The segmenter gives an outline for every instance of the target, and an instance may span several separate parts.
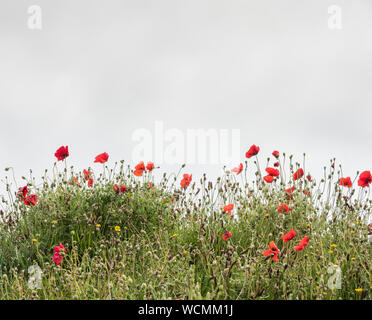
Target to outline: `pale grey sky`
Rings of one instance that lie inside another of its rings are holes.
[[[155,121],[162,121],[167,129],[241,129],[241,159],[251,144],[260,145],[262,161],[275,149],[294,154],[296,159],[301,160],[303,151],[308,154],[307,169],[319,176],[331,157],[336,157],[343,165],[345,175],[354,175],[356,170],[372,170],[371,126],[372,80],[372,4],[370,0],[337,1],[317,0],[308,1],[288,0],[183,0],[63,0],[2,0],[0,14],[0,151],[0,169],[13,165],[18,176],[24,175],[30,167],[37,175],[53,165],[55,150],[62,145],[70,145],[70,163],[81,169],[91,166],[95,155],[105,151],[111,155],[110,163],[122,159],[130,161],[136,142],[132,141],[132,132],[142,127],[153,131]],[[29,30],[27,8],[38,4],[42,10],[42,30]],[[328,8],[331,4],[342,8],[342,30],[328,29]],[[212,177],[221,171],[218,165],[189,167],[186,172],[207,172]],[[177,170],[178,166],[161,165],[162,170]]]

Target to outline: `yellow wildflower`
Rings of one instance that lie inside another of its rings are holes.
[[[331,244],[332,249],[333,248],[336,248],[338,246],[335,244]]]
[[[121,228],[120,230],[120,226],[115,226],[115,230],[116,232],[120,232]]]
[[[331,250],[330,251],[329,249],[329,254],[331,254],[335,252]]]
[[[362,288],[358,288],[354,290],[357,292],[362,292],[364,290]]]
[[[38,240],[34,238],[33,240],[32,238],[32,242],[36,243]]]
[[[179,234],[176,233],[174,234],[170,237],[171,239],[177,237]]]

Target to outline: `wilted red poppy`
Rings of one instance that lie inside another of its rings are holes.
[[[135,170],[133,172],[134,175],[138,176],[142,176],[144,174],[142,173],[146,171],[146,169],[143,161],[140,162],[135,166]]]
[[[26,196],[28,193],[28,187],[26,186],[22,187],[21,187],[18,192],[18,196],[22,198],[26,197]]]
[[[368,187],[371,184],[372,180],[372,176],[370,171],[365,171],[360,174],[358,182],[358,186],[364,187]]]
[[[295,189],[295,186],[292,186],[292,187],[285,190],[288,195],[289,193],[289,195],[293,193]]]
[[[279,261],[278,256],[278,255],[280,252],[275,243],[273,242],[275,241],[271,241],[269,244],[269,249],[264,251],[263,254],[266,257],[271,255],[272,257],[270,258],[274,261]]]
[[[280,163],[279,165],[279,162],[275,162],[273,165],[275,166],[273,167],[279,167]]]
[[[300,241],[299,245],[294,247],[294,250],[297,251],[302,251],[308,244],[308,240],[310,239],[306,236]]]
[[[26,206],[31,206],[29,205],[35,206],[37,203],[37,199],[38,199],[36,195],[35,194],[31,194],[31,195],[24,197],[23,201]]]
[[[94,182],[93,178],[89,178],[88,183],[88,187],[92,187],[94,183]]]
[[[279,170],[277,169],[268,167],[268,168],[265,169],[266,172],[270,175],[274,177],[278,177],[279,175]]]
[[[113,188],[113,189],[117,194],[122,193],[126,191],[127,187],[123,185],[119,185],[115,184]]]
[[[64,256],[65,250],[64,246],[61,243],[59,246],[55,246],[54,248],[55,254],[54,252],[53,261],[57,264],[55,265],[60,265],[62,261]]]
[[[305,189],[304,191],[303,189],[303,193],[307,196],[310,196],[311,194],[309,190]]]
[[[281,203],[277,208],[278,213],[287,213],[291,210],[289,206],[288,208],[288,205],[283,203]]]
[[[272,155],[276,158],[279,158],[279,154],[280,156],[279,151],[275,151],[277,150],[273,151]]]
[[[83,170],[84,178],[87,182],[91,177],[92,173],[93,172],[88,171],[85,169]]]
[[[304,174],[304,172],[302,168],[299,168],[293,175],[293,179],[296,180],[300,179]]]
[[[246,158],[251,158],[253,156],[257,155],[259,152],[260,148],[257,146],[256,145],[252,145],[248,151],[246,153]]]
[[[227,232],[222,235],[223,240],[225,240],[225,241],[232,237],[232,234],[229,232]]]
[[[95,163],[99,163],[103,164],[103,163],[107,162],[107,161],[109,157],[109,155],[105,152],[101,154],[97,156],[96,156],[94,161]]]
[[[146,168],[150,173],[154,168],[154,163],[150,162],[148,162],[146,166]]]
[[[224,205],[223,210],[229,214],[227,215],[231,215],[231,211],[233,210],[234,206],[234,204],[229,204],[225,206]]]
[[[347,178],[340,178],[340,180],[339,185],[342,186],[350,188],[352,187],[352,182],[350,177],[345,177]]]
[[[270,183],[272,183],[274,179],[274,177],[270,175],[266,175],[268,176],[264,176],[264,178],[263,178],[265,182]]]
[[[238,176],[243,170],[243,165],[241,162],[238,167],[232,169],[232,172],[236,173]]]
[[[68,146],[62,146],[55,152],[55,156],[59,162],[60,161],[66,159],[69,155]]]
[[[281,238],[282,240],[283,238],[284,243],[287,243],[288,242],[296,236],[296,233],[292,228],[288,233],[283,235]]]
[[[183,178],[180,183],[181,187],[185,189],[186,188],[189,186],[192,180],[192,173],[191,175],[187,174],[185,174],[184,173]]]

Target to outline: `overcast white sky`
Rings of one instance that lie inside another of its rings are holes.
[[[14,167],[18,176],[24,175],[31,167],[37,175],[53,165],[55,150],[62,145],[70,146],[69,163],[80,169],[93,165],[94,156],[105,151],[110,154],[110,163],[123,158],[130,162],[136,142],[132,140],[132,133],[141,127],[154,132],[155,121],[162,121],[166,129],[176,128],[184,132],[188,129],[240,129],[241,159],[251,144],[260,145],[262,161],[275,149],[294,154],[296,159],[301,160],[303,151],[308,154],[307,169],[319,176],[332,156],[342,163],[345,175],[354,175],[356,170],[372,170],[372,112],[371,108],[372,98],[372,4],[370,0],[337,1],[317,0],[308,1],[290,0],[109,0],[105,1],[91,0],[2,0],[0,10],[0,152],[0,168]],[[331,4],[342,8],[342,30],[328,29],[328,8]],[[42,30],[28,29],[28,8],[38,4],[42,10]],[[186,170],[195,174],[207,172],[211,177],[219,173],[222,165],[195,165]],[[177,171],[179,165],[171,166],[163,163],[161,169]]]

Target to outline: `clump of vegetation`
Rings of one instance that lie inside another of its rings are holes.
[[[342,168],[336,169],[334,159],[326,171],[324,179],[317,181],[303,170],[305,164],[293,163],[285,164],[286,157],[275,150],[267,163],[264,176],[258,161],[259,148],[253,145],[246,155],[247,160],[212,183],[204,175],[198,183],[193,182],[191,174],[165,174],[159,183],[154,182],[153,170],[157,170],[153,163],[139,163],[133,170],[122,162],[109,169],[106,165],[108,154],[104,153],[96,157],[95,162],[103,164],[102,174],[96,175],[90,168],[76,174],[73,167],[67,168],[68,147],[61,147],[54,155],[66,165],[61,171],[56,163],[51,178],[46,174],[38,186],[33,178],[25,179],[25,185],[13,192],[14,184],[6,180],[8,198],[3,197],[0,224],[0,298],[5,299],[370,299],[372,295],[370,228],[371,199],[369,193],[372,177],[369,171],[364,171],[353,181],[348,177],[342,177]],[[248,166],[256,168],[253,181],[248,180]],[[43,273],[35,273],[35,267]],[[358,187],[353,187],[357,180]]]

